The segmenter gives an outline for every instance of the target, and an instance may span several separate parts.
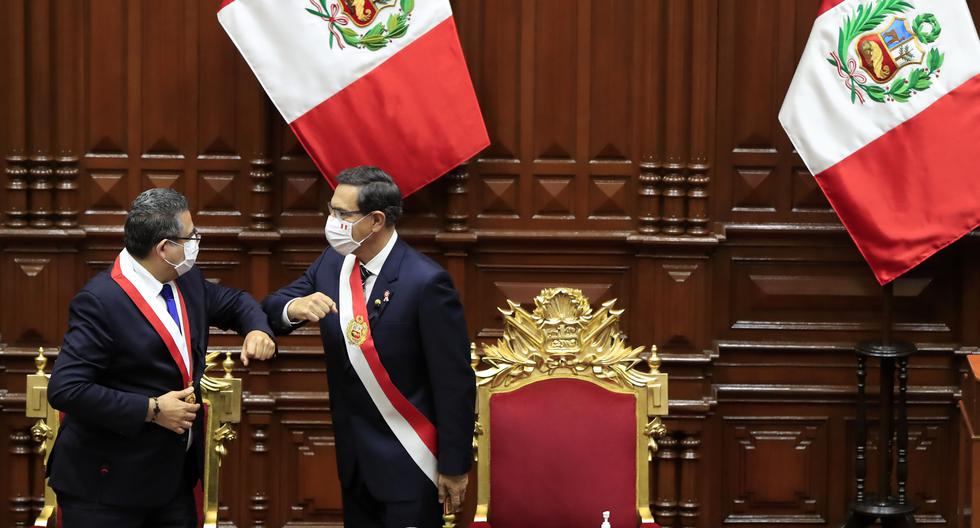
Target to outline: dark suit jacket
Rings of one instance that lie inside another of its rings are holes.
[[[203,453],[202,412],[194,424],[192,450],[187,451],[187,434],[180,436],[156,424],[145,422],[149,398],[184,388],[181,374],[165,344],[121,287],[104,271],[95,276],[73,299],[69,308],[69,325],[48,386],[48,400],[53,407],[66,413],[49,461],[50,486],[57,491],[91,502],[132,507],[158,507],[171,500],[181,485],[193,485],[183,473],[185,459],[190,455],[198,476]],[[199,382],[203,372],[210,325],[244,334],[256,329],[273,334],[257,302],[247,293],[207,282],[196,267],[175,281],[185,300],[190,327],[194,385],[200,402]]]
[[[387,259],[373,287],[371,298],[367,300],[371,330],[382,363],[400,392],[435,425],[437,432],[439,472],[449,476],[467,473],[471,466],[475,400],[475,376],[469,361],[469,341],[462,307],[449,275],[440,266],[399,239]],[[349,488],[356,469],[377,499],[385,501],[409,500],[431,493],[433,485],[410,457],[386,424],[350,364],[337,314],[332,314],[319,322],[328,367],[327,372],[340,478],[343,485]],[[344,258],[332,249],[326,249],[297,280],[266,298],[262,303],[273,327],[280,334],[290,333],[295,327],[283,325],[282,311],[289,300],[319,291],[338,301],[339,276]],[[383,300],[385,291],[390,292],[390,300],[377,307],[375,300]]]

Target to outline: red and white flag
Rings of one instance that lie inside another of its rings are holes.
[[[222,0],[218,19],[321,172],[333,184],[338,171],[357,165],[375,165],[390,173],[406,196],[477,154],[490,143],[463,55],[448,0],[315,0]]]
[[[965,0],[824,0],[778,119],[881,284],[886,284],[980,225],[980,42]]]

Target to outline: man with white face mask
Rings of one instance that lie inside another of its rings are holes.
[[[403,208],[399,189],[387,174],[375,167],[357,167],[340,173],[324,231],[330,245],[296,281],[264,299],[263,306],[275,331],[283,335],[308,322],[319,323],[328,367],[327,373],[339,471],[342,488],[345,527],[434,528],[441,526],[442,502],[447,510],[457,511],[464,498],[472,457],[475,393],[475,377],[469,363],[469,341],[462,306],[448,274],[437,264],[408,246],[394,230]]]
[[[151,189],[140,194],[132,204],[124,227],[124,247],[109,269],[95,276],[73,299],[69,308],[69,325],[46,392],[52,406],[66,413],[49,461],[50,483],[57,496],[62,527],[197,527],[193,489],[203,471],[203,436],[199,389],[211,326],[234,330],[245,337],[241,360],[271,358],[275,351],[272,332],[260,307],[249,294],[209,282],[195,266],[201,235],[195,230],[185,197],[170,189]]]

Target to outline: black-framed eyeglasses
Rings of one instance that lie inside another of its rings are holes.
[[[177,240],[195,240],[199,241],[203,238],[201,234],[195,227],[190,234],[190,236],[184,237],[172,237],[172,239]]]
[[[356,210],[352,211],[336,208],[330,205],[327,205],[329,214],[343,220],[348,220],[353,216],[358,214],[362,215],[365,213]]]

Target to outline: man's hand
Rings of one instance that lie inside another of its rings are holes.
[[[153,420],[155,404],[152,399],[149,401],[147,421],[151,421],[179,435],[192,428],[200,404],[188,404],[183,400],[194,393],[194,387],[189,387],[180,391],[172,391],[158,397],[157,401],[160,411]]]
[[[244,366],[248,366],[250,357],[259,360],[264,361],[273,357],[275,353],[276,347],[275,343],[269,335],[262,331],[258,330],[254,330],[247,334],[244,341],[241,353],[241,359]]]
[[[292,321],[303,321],[317,322],[331,313],[337,313],[336,303],[331,298],[320,292],[316,292],[308,296],[295,299],[288,305],[287,312],[288,319]]]
[[[468,481],[468,474],[453,476],[439,474],[437,480],[437,485],[439,497],[439,502],[445,505],[448,503],[448,511],[455,513],[459,511],[465,498]]]

